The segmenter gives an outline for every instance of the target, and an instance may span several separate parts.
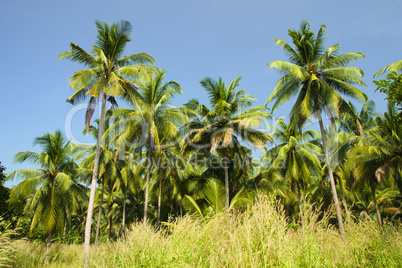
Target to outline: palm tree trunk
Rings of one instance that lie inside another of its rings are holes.
[[[88,266],[88,257],[90,242],[91,229],[93,209],[94,205],[95,193],[98,174],[100,155],[101,140],[103,133],[104,127],[106,100],[107,95],[103,94],[102,102],[100,119],[99,124],[97,141],[95,155],[93,171],[90,194],[89,198],[88,209],[86,220],[85,234],[84,245],[83,256],[84,254],[83,261],[83,266],[86,267]]]
[[[66,233],[67,225],[68,224],[64,223],[63,232],[63,241],[65,244],[66,240]]]
[[[111,238],[112,226],[113,228],[112,223],[112,218],[110,215],[109,220],[109,235],[108,236],[109,242],[111,242]],[[111,208],[109,211],[109,216],[110,214]]]
[[[158,201],[157,218],[157,223],[158,229],[160,226],[160,221],[161,209],[161,205],[162,187],[162,178],[161,161],[159,161],[159,184],[158,197]]]
[[[100,228],[101,214],[103,202],[104,188],[104,178],[102,181],[102,186],[100,200],[98,216],[97,227],[96,232],[95,243],[95,247],[99,246],[99,236]]]
[[[182,197],[180,200],[180,217],[183,217],[183,210],[182,201]]]
[[[329,175],[333,197],[336,210],[339,227],[340,232],[343,237],[345,234],[342,217],[339,205],[338,197],[337,195],[334,177],[332,170],[332,166],[330,161],[326,135],[322,119],[320,110],[317,109],[316,113],[319,122],[322,139],[324,147],[326,161]]]
[[[378,205],[375,193],[375,187],[372,183],[371,185],[371,189],[373,198],[373,200],[375,207],[377,215],[379,225],[382,226],[382,221]]]
[[[171,213],[173,211],[174,199],[173,200],[174,195],[174,191],[173,187],[171,192],[170,199],[170,203],[169,201],[170,204],[169,205]]]
[[[146,186],[145,192],[144,211],[144,225],[147,221],[147,212],[148,208],[149,190],[150,179],[151,165],[152,165],[151,160],[151,154],[152,142],[151,135],[149,132],[149,144],[147,160],[147,167]]]
[[[122,233],[125,234],[125,226],[126,210],[126,202],[127,188],[128,187],[124,186],[124,190],[123,203],[123,207],[122,224]]]
[[[230,200],[229,199],[229,184],[228,163],[227,152],[227,148],[224,148],[224,158],[225,164],[224,168],[225,174],[225,185],[226,199],[225,210],[228,211],[229,209]]]
[[[295,182],[297,188],[298,198],[299,207],[300,213],[300,218],[303,219],[303,212],[302,203],[301,194],[300,187],[298,182]]]
[[[45,263],[45,264],[49,264],[50,252],[51,241],[52,235],[52,231],[50,231],[48,235],[48,237],[46,245]]]
[[[296,184],[298,196],[298,200],[300,213],[300,219],[302,227],[303,235],[305,232],[304,219],[304,215],[302,203],[302,199],[301,195],[300,186],[298,182],[295,182]]]
[[[350,217],[347,204],[346,201],[343,188],[343,183],[341,182],[341,178],[338,178],[339,185],[341,193],[343,206],[344,206],[347,218],[348,221],[350,218]]]

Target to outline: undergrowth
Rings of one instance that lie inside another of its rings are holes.
[[[261,198],[244,213],[223,213],[204,219],[188,216],[165,223],[163,228],[158,230],[151,226],[140,223],[132,225],[125,238],[114,242],[101,244],[98,248],[90,248],[90,267],[402,267],[402,244],[401,227],[386,223],[381,229],[373,219],[345,223],[346,236],[342,237],[336,228],[329,223],[332,215],[321,215],[313,210],[312,206],[304,210],[302,221],[297,224],[291,224],[280,205],[265,198]],[[43,244],[20,240],[7,242],[6,247],[11,248],[8,252],[2,245],[0,253],[7,252],[2,257],[10,260],[6,264],[16,267],[43,267],[45,248]],[[50,267],[82,267],[82,245],[73,245],[53,244],[51,250]]]

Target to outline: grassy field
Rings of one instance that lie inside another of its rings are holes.
[[[238,215],[230,214],[220,214],[206,220],[187,217],[168,223],[165,229],[158,231],[152,227],[139,224],[131,227],[124,240],[102,244],[96,250],[92,248],[90,254],[90,267],[97,267],[402,267],[402,228],[387,224],[381,229],[374,220],[346,223],[346,237],[341,237],[335,227],[328,225],[330,214],[318,220],[318,215],[311,208],[306,210],[303,223],[296,226],[289,224],[282,209],[263,197],[246,212]],[[4,242],[0,247],[3,261],[13,267],[43,267],[45,245],[24,240]],[[52,244],[50,267],[82,267],[82,245],[74,245]]]

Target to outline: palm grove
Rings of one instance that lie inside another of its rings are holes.
[[[304,211],[304,204],[312,204],[323,213],[334,211],[332,222],[345,235],[344,222],[367,217],[376,218],[380,226],[385,221],[399,221],[401,210],[402,176],[402,116],[399,110],[401,106],[402,60],[385,67],[374,76],[387,75],[382,80],[374,81],[378,90],[385,93],[389,102],[388,110],[383,114],[376,114],[374,104],[361,89],[365,87],[363,70],[348,65],[366,56],[360,53],[341,53],[338,44],[325,48],[325,24],[315,34],[304,20],[298,30],[288,30],[291,44],[279,39],[273,39],[288,57],[288,61],[274,61],[267,64],[283,75],[267,94],[266,106],[252,106],[255,99],[240,88],[240,77],[228,82],[208,77],[200,81],[210,103],[203,104],[193,98],[178,108],[171,105],[172,99],[183,92],[178,82],[165,80],[166,72],[158,69],[152,56],[146,53],[124,56],[124,50],[131,39],[131,26],[129,22],[123,21],[111,25],[96,21],[97,38],[90,53],[72,42],[69,51],[61,52],[59,58],[80,64],[84,68],[70,76],[70,85],[74,92],[67,101],[73,104],[88,98],[84,132],[92,135],[97,142],[95,146],[71,143],[58,131],[35,138],[34,143],[41,152],[20,152],[15,157],[16,162],[28,161],[37,165],[38,169],[13,171],[7,174],[6,180],[19,179],[20,183],[5,194],[9,199],[2,217],[14,227],[19,226],[25,227],[27,236],[44,240],[48,250],[44,261],[49,262],[49,249],[52,241],[56,240],[66,243],[84,243],[84,265],[87,260],[90,243],[115,239],[123,236],[132,223],[141,221],[159,228],[171,217],[182,217],[186,214],[207,218],[220,212],[236,211],[244,212],[257,196],[263,194],[273,198],[283,205],[289,222],[299,223]],[[266,126],[273,112],[282,105],[291,105],[289,120],[277,119],[272,126]],[[100,119],[90,122],[98,101],[100,105]],[[316,119],[319,124],[319,130],[308,129],[309,123]],[[257,150],[264,153],[259,160],[253,156]]]

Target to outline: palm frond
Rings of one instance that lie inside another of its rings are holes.
[[[399,72],[402,68],[402,60],[400,60],[396,62],[386,66],[380,70],[376,73],[374,74],[373,78],[375,78],[382,75],[387,72],[389,73],[394,72]]]
[[[74,43],[70,43],[70,46],[71,50],[69,51],[65,51],[60,53],[58,59],[66,59],[91,67],[93,67],[95,62],[95,58],[93,57],[80,47]]]

